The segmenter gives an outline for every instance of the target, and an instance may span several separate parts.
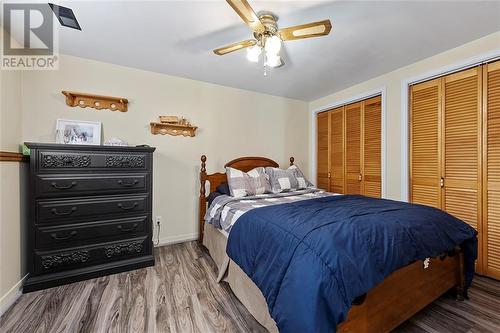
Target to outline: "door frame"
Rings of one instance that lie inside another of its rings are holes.
[[[357,102],[380,95],[381,97],[381,197],[386,198],[386,184],[387,180],[386,173],[386,156],[387,158],[386,149],[386,87],[384,86],[377,89],[371,90],[364,93],[349,97],[320,107],[310,111],[311,147],[310,146],[311,152],[310,161],[311,169],[310,179],[315,179],[315,175],[317,172],[316,154],[317,156],[316,127],[316,115],[321,112],[323,112],[348,104]]]
[[[410,110],[409,99],[410,96],[409,91],[411,85],[434,79],[490,62],[500,59],[500,49],[485,53],[436,69],[424,73],[419,75],[404,79],[401,82],[401,142],[403,143],[401,146],[401,201],[409,201],[409,184],[410,176],[409,153],[410,149],[409,134],[409,114]]]

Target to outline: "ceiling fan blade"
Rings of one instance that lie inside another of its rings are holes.
[[[277,32],[283,41],[291,40],[295,40],[314,37],[322,36],[327,35],[330,33],[332,26],[330,20],[323,20],[325,21],[320,21],[281,29]]]
[[[224,55],[231,52],[239,50],[243,48],[249,47],[254,45],[258,42],[252,38],[251,40],[247,40],[239,42],[223,47],[213,50],[214,53],[218,55]]]
[[[226,0],[229,4],[252,30],[253,31],[259,33],[263,33],[265,30],[265,28],[251,7],[246,0]]]

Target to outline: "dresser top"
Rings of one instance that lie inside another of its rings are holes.
[[[66,144],[44,143],[25,142],[26,146],[31,149],[38,149],[61,150],[71,150],[94,151],[104,151],[137,152],[151,152],[155,151],[156,147],[146,147],[124,146],[117,146],[95,145],[86,145]]]

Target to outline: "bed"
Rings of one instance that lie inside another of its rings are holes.
[[[440,296],[451,289],[455,290],[459,299],[463,297],[466,286],[464,251],[458,246],[438,256],[414,261],[394,271],[365,293],[355,296],[347,313],[336,327],[337,332],[387,332],[393,329]],[[199,215],[199,240],[208,250],[218,269],[218,281],[227,281],[236,296],[255,318],[262,325],[270,332],[278,332],[278,325],[271,315],[266,298],[261,290],[261,287],[269,297],[268,292],[259,281],[260,289],[245,271],[246,267],[240,260],[238,265],[227,253],[232,251],[234,256],[235,246],[228,246],[228,233],[204,222],[207,211],[207,198],[206,183],[209,182],[209,193],[214,192],[218,186],[226,181],[225,173],[206,174],[206,156],[201,156]],[[246,172],[257,167],[278,167],[277,163],[270,159],[262,157],[243,157],[228,162],[224,167],[231,167]],[[321,201],[333,203],[339,199],[329,196],[307,201],[319,205]],[[260,241],[258,233],[253,233],[254,242]],[[313,329],[317,331],[324,331],[323,327]],[[290,165],[294,164],[293,156],[290,160]],[[243,219],[248,217],[252,214],[244,214]],[[240,232],[239,243],[243,239]],[[292,331],[288,328],[299,326],[288,326],[287,331]],[[287,325],[280,321],[283,328]],[[299,202],[287,206],[299,205]],[[265,208],[259,210],[265,213]],[[276,205],[283,207],[288,205]]]

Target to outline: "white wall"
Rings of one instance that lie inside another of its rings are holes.
[[[231,159],[243,156],[267,156],[286,166],[289,156],[293,155],[301,168],[308,172],[307,120],[308,116],[308,104],[304,102],[231,88],[69,56],[60,56],[59,71],[35,71],[23,73],[23,141],[53,142],[56,119],[60,118],[103,122],[103,138],[119,137],[134,145],[145,144],[157,147],[154,157],[154,201],[153,214],[162,216],[163,222],[160,238],[162,243],[196,238],[198,229],[197,222],[198,205],[200,156],[205,153],[208,159],[207,172],[221,171],[224,164]],[[106,95],[126,97],[130,100],[128,112],[75,108],[68,107],[60,90],[71,90]],[[175,115],[184,116],[199,128],[195,137],[151,135],[148,124],[160,115]]]
[[[27,172],[27,164],[0,161],[0,315],[19,295],[20,282],[26,271],[24,260],[25,232],[26,211],[20,196],[26,193],[23,189]],[[18,71],[0,71],[0,151],[18,152],[20,143],[22,139],[22,111],[21,102],[22,74]]]
[[[311,102],[309,106],[311,112],[324,109],[336,102],[349,99],[385,86],[386,105],[386,172],[387,176],[386,185],[386,197],[398,200],[404,200],[407,194],[402,183],[402,177],[406,177],[408,171],[403,166],[402,160],[403,158],[402,149],[406,148],[408,143],[402,134],[402,98],[403,94],[402,81],[429,73],[456,64],[460,64],[469,59],[474,58],[482,54],[490,54],[500,50],[500,32],[497,32],[453,49],[396,70]],[[309,140],[310,146],[315,148],[315,139],[313,117],[310,117],[309,123],[310,131]],[[314,148],[309,150],[311,163],[314,164]],[[311,178],[314,178],[315,170],[311,164]]]
[[[386,87],[387,127],[387,197],[401,199],[401,147],[407,143],[401,141],[401,81],[408,78],[500,48],[500,32],[394,71],[309,103],[241,90],[69,56],[61,56],[60,70],[54,71],[0,72],[1,93],[0,134],[0,150],[18,151],[18,145],[25,141],[54,142],[55,120],[59,118],[103,122],[103,138],[119,137],[133,144],[148,144],[156,147],[154,170],[154,214],[164,217],[160,241],[164,243],[197,237],[197,219],[199,156],[206,153],[208,159],[207,172],[221,171],[224,163],[233,158],[248,155],[268,156],[285,166],[290,155],[295,156],[297,164],[307,173],[315,174],[310,166],[313,137],[310,112],[339,101],[382,87]],[[0,270],[0,308],[10,300],[23,273],[23,217],[27,209],[21,206],[23,191],[23,169],[18,163],[0,162]],[[129,111],[125,113],[91,109],[69,108],[60,90],[70,90],[125,97],[130,100]],[[158,115],[179,115],[187,118],[200,128],[195,138],[150,135],[148,123],[156,120]]]

